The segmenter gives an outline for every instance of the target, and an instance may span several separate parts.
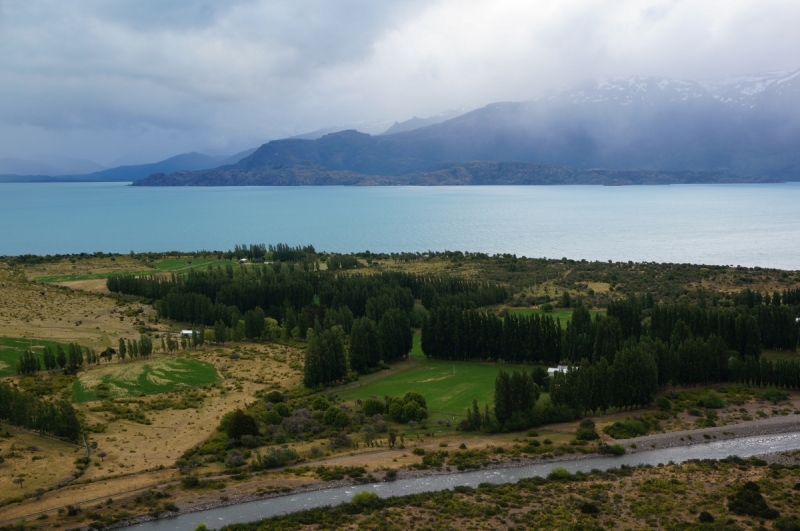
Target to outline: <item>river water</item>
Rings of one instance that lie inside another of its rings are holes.
[[[265,243],[313,244],[318,250],[334,252],[381,252],[463,250],[534,257],[736,265],[800,269],[800,183],[776,184],[637,186],[614,187],[583,186],[352,187],[131,187],[123,183],[0,183],[0,255],[96,252],[228,250],[236,244]]]
[[[537,476],[544,477],[555,467],[564,467],[572,473],[580,471],[589,472],[594,469],[605,470],[623,465],[634,466],[679,463],[694,459],[720,459],[735,455],[742,457],[800,449],[800,432],[772,435],[764,435],[647,451],[615,457],[598,457],[516,467],[487,470],[400,480],[389,482],[340,487],[273,498],[186,514],[171,518],[148,522],[125,528],[130,531],[181,531],[192,530],[201,522],[213,529],[235,523],[247,522],[306,509],[337,504],[349,501],[356,492],[372,491],[383,497],[397,496],[448,489],[458,486],[477,487],[481,482],[500,483],[512,483],[524,478]]]

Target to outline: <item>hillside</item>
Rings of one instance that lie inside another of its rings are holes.
[[[221,168],[198,172],[177,172],[170,174],[159,173],[133,183],[134,186],[305,186],[338,185],[358,186],[397,185],[431,186],[446,185],[558,185],[575,184],[598,185],[673,184],[763,182],[778,182],[775,178],[734,175],[722,172],[665,172],[638,170],[617,170],[569,168],[514,162],[473,161],[465,164],[457,164],[447,168],[429,172],[418,172],[395,176],[391,175],[371,175],[342,170],[333,170],[317,165],[292,165],[243,169],[233,167]]]
[[[739,175],[764,175],[781,180],[800,180],[800,155],[795,148],[800,142],[800,70],[730,80],[705,82],[643,77],[601,79],[524,102],[495,103],[440,123],[400,133],[372,136],[352,130],[329,134],[313,140],[289,139],[271,141],[237,163],[218,170],[232,176],[231,170],[274,174],[265,168],[311,166],[333,171],[376,176],[400,176],[433,172],[475,160],[529,163],[539,165],[588,169],[597,168],[619,171],[631,169],[664,172],[720,172]]]

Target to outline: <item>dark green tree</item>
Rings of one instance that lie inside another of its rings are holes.
[[[349,357],[351,369],[363,373],[369,368],[378,366],[382,358],[382,346],[381,337],[376,323],[367,317],[361,317],[354,321],[350,334],[349,353]]]
[[[406,313],[399,309],[390,309],[385,312],[381,318],[378,326],[381,339],[382,349],[382,355],[386,361],[393,361],[407,356],[412,347],[413,335],[410,325],[409,319]]]
[[[67,363],[67,357],[65,352],[62,347],[58,344],[57,349],[56,359],[58,366],[62,369],[66,367]]]

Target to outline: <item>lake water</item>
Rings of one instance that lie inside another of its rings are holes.
[[[719,459],[734,455],[742,457],[800,449],[800,433],[755,436],[681,447],[667,448],[614,457],[598,457],[491,470],[483,470],[454,474],[434,476],[355,486],[340,487],[256,501],[181,515],[173,518],[152,521],[124,528],[130,531],[181,531],[194,529],[201,522],[206,523],[209,528],[216,529],[229,524],[253,521],[272,516],[349,501],[355,493],[367,490],[377,493],[381,497],[398,496],[449,489],[459,485],[477,487],[481,482],[500,483],[513,483],[522,479],[536,476],[545,477],[556,467],[562,467],[573,473],[580,471],[587,473],[594,469],[607,470],[614,467],[679,463],[694,459]]]
[[[0,255],[105,252],[232,249],[235,243],[266,243],[313,244],[317,249],[333,252],[459,250],[514,253],[520,256],[625,261],[648,261],[740,265],[800,269],[800,183],[778,184],[644,186],[609,187],[586,186],[389,187],[244,187],[214,188],[192,187],[164,188],[129,187],[124,183],[0,183]]]

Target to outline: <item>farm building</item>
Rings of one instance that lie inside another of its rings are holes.
[[[548,368],[547,372],[549,377],[553,377],[556,372],[566,373],[569,368],[569,366],[565,365],[558,365],[557,367],[553,368]]]

